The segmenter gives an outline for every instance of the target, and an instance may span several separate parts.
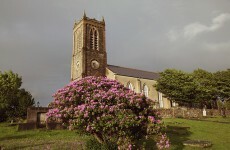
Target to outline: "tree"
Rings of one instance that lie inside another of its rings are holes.
[[[216,83],[217,93],[218,103],[218,107],[221,111],[221,115],[224,117],[226,117],[225,110],[228,109],[229,109],[230,105],[230,69],[223,71],[219,71],[214,74],[215,81]]]
[[[229,101],[230,99],[230,69],[223,71],[219,71],[215,73],[214,74],[214,78],[216,83],[217,91],[217,95],[219,99]]]
[[[165,97],[182,105],[186,104],[186,103],[190,105],[190,106],[203,108],[205,105],[209,108],[216,108],[217,106],[217,99],[226,100],[224,101],[229,101],[230,97],[230,70],[223,71],[219,71],[215,73],[211,73],[207,71],[200,69],[194,70],[194,72],[192,73],[188,73],[173,69],[168,69],[161,73],[160,72],[160,77],[157,81],[157,85],[156,86],[157,90],[163,93]]]
[[[135,145],[136,141],[145,137],[149,134],[156,134],[160,133],[161,126],[162,126],[159,115],[152,107],[152,102],[143,95],[137,94],[125,87],[117,81],[108,79],[104,77],[87,77],[80,80],[72,82],[68,85],[54,94],[54,101],[50,105],[51,108],[47,114],[48,121],[54,120],[58,120],[69,127],[69,129],[76,129],[94,135],[100,143],[104,143],[111,142],[112,139],[118,144],[121,149],[128,149]],[[169,147],[168,139],[166,139],[163,144],[159,144],[164,148]]]
[[[34,100],[29,92],[25,91],[24,89],[20,89],[22,83],[22,79],[18,74],[11,72],[13,71],[7,71],[9,72],[1,73],[0,71],[0,107],[1,117],[0,121],[4,121],[7,119],[11,119],[17,117],[23,117],[26,115],[26,111],[25,107],[26,107],[30,106],[34,104]]]
[[[30,93],[24,89],[19,89],[18,93],[17,97],[18,95],[18,116],[23,117],[27,115],[27,108],[34,105],[35,103],[34,99]]]
[[[179,70],[172,69],[168,69],[163,72],[160,73],[160,77],[157,81],[156,87],[157,91],[158,91],[164,94],[164,97],[168,98],[168,99],[176,102],[182,105],[191,104],[191,100],[195,100],[196,91],[197,85],[195,81],[194,83],[193,76],[190,74],[186,73]]]
[[[193,71],[192,75],[194,79],[194,82],[196,82],[196,86],[197,84],[195,91],[196,89],[196,101],[199,102],[201,108],[202,107],[206,106],[210,108],[216,107],[216,98],[217,100],[216,94],[217,90],[216,89],[216,82],[215,82],[213,73],[211,73],[207,71],[200,69],[196,69],[198,70],[194,70],[194,73]]]

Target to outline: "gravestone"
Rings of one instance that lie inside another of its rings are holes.
[[[194,147],[199,147],[204,148],[212,146],[212,143],[210,141],[198,140],[189,140],[182,143],[184,144],[182,145]]]
[[[203,116],[206,117],[207,116],[205,108],[203,110]]]

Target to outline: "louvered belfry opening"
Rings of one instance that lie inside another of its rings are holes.
[[[98,45],[99,41],[99,35],[97,30],[93,28],[93,29],[90,30],[90,49],[97,50],[99,50],[99,43]]]

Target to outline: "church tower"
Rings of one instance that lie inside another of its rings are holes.
[[[71,80],[77,80],[87,76],[105,76],[106,69],[107,65],[107,58],[105,40],[105,22],[103,17],[101,22],[100,21],[93,19],[87,17],[85,13],[84,14],[81,20],[77,22],[75,22],[73,30],[73,50],[72,54],[71,73]]]

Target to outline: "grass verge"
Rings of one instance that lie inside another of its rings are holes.
[[[204,118],[201,120],[191,120],[174,118],[168,119],[163,119],[167,127],[166,130],[171,142],[171,150],[196,150],[200,150],[203,148],[196,148],[187,146],[183,146],[183,142],[187,140],[204,140],[211,141],[213,145],[209,148],[205,148],[208,150],[230,150],[230,118],[216,117],[218,118]],[[11,126],[7,123],[0,123],[0,146],[6,150],[21,149],[34,149],[41,150],[39,149],[48,150],[54,150],[65,149],[72,150],[79,149],[77,150],[85,149],[85,142],[92,138],[91,136],[85,135],[80,134],[73,131],[63,130],[46,130],[42,129],[38,130],[22,131],[17,131],[17,126]],[[155,149],[155,142],[151,139],[145,142],[148,150]]]
[[[9,127],[7,123],[1,123],[0,126],[0,146],[6,150],[9,149],[39,149],[37,150],[44,149],[50,149],[54,150],[65,149],[78,149],[80,150],[84,148],[84,141],[88,140],[91,136],[76,134],[75,132],[66,130],[47,130],[41,129],[37,130],[21,131],[17,131],[17,126],[10,126]]]

